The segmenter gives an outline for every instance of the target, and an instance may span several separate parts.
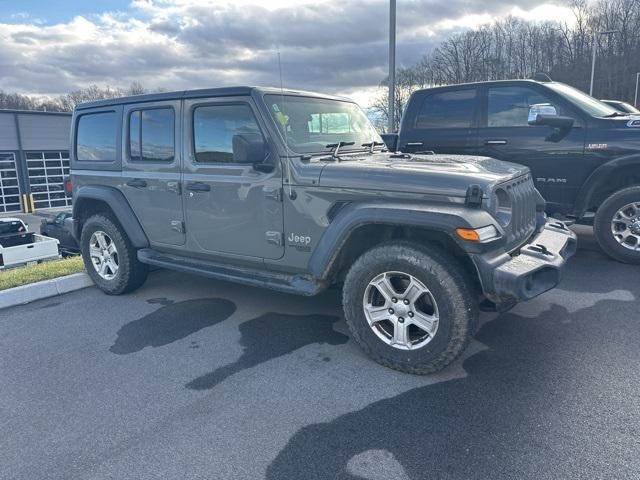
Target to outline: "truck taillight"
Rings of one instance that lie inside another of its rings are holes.
[[[64,182],[64,186],[66,194],[70,196],[72,194],[73,188],[72,183],[70,178],[66,178]]]

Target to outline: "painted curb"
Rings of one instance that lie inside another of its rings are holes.
[[[0,309],[26,304],[34,301],[64,294],[70,292],[88,287],[93,285],[92,279],[85,273],[77,273],[70,275],[21,286],[5,290],[0,292]]]

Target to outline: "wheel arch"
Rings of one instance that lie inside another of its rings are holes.
[[[83,226],[87,219],[92,215],[101,213],[109,216],[116,220],[123,229],[132,245],[136,248],[145,248],[149,246],[149,241],[131,207],[122,193],[114,187],[88,185],[80,187],[74,195],[73,216],[73,236],[79,243]]]
[[[401,204],[395,205],[371,204],[373,205],[349,205],[342,208],[338,213],[321,238],[309,262],[309,271],[314,278],[335,283],[343,280],[347,270],[358,257],[368,250],[381,243],[394,239],[414,242],[421,245],[437,245],[446,250],[459,259],[464,268],[477,279],[477,272],[468,254],[468,245],[464,245],[452,235],[456,228],[477,228],[491,222],[489,215],[485,211],[466,209],[462,206],[452,207]]]
[[[633,154],[616,158],[600,166],[595,170],[591,174],[580,190],[574,208],[574,214],[579,217],[583,217],[584,213],[592,209],[596,209],[606,198],[617,191],[630,186],[636,185],[640,185],[640,154]]]

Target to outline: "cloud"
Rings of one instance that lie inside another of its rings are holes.
[[[77,16],[64,23],[42,24],[21,16],[12,23],[0,24],[0,90],[34,94],[58,94],[90,84],[125,86],[136,80],[150,88],[180,89],[239,84],[278,85],[277,50],[281,53],[284,81],[287,87],[321,90],[330,92],[369,91],[385,76],[387,67],[388,0],[338,2],[330,0],[273,1],[260,3],[256,0],[217,1],[175,0],[133,0],[127,11],[97,14],[90,17]],[[403,0],[398,7],[398,63],[408,65],[415,62],[453,30],[468,28],[506,14],[513,14],[527,18],[544,19],[545,8],[530,9],[526,0],[489,0],[480,4],[471,0]],[[557,1],[549,11],[556,18],[569,10]]]

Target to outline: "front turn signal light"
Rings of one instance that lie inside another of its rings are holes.
[[[460,239],[467,241],[474,242],[480,242],[494,238],[498,236],[498,230],[492,225],[475,229],[470,229],[460,228],[456,229],[456,233]]]

